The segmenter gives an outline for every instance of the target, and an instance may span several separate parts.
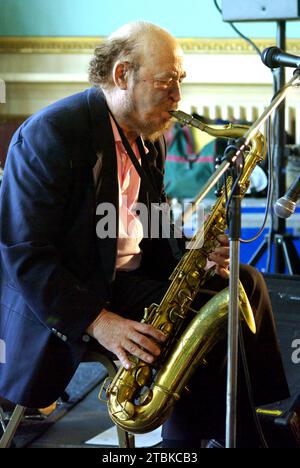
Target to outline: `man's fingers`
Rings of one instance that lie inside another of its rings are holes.
[[[166,340],[166,336],[163,333],[156,329],[151,325],[133,321],[130,324],[134,326],[128,332],[126,341],[125,341],[123,346],[126,351],[144,361],[149,363],[153,362],[155,358],[159,356],[161,351],[159,345]]]
[[[123,348],[120,347],[115,350],[116,357],[117,356],[121,363],[122,367],[123,367],[126,369],[130,369],[132,365],[132,364],[127,355],[127,354]]]
[[[161,343],[162,343],[166,340],[166,336],[160,331],[156,329],[156,328],[149,324],[144,324],[139,322],[135,322],[135,324],[134,328],[139,332],[145,335],[151,336],[153,338],[157,341]]]
[[[223,245],[229,245],[229,239],[227,235],[225,234],[223,235],[218,236],[218,238],[217,238],[219,242]]]
[[[213,253],[209,255],[209,260],[215,262],[218,266],[226,268],[228,267],[230,263],[230,259],[228,257],[224,257],[216,254],[214,253]]]
[[[130,340],[138,345],[146,351],[148,351],[151,355],[155,356],[159,356],[160,352],[160,349],[158,345],[152,340],[148,338],[144,335],[140,333],[136,332],[132,332],[127,336]]]
[[[125,346],[119,346],[116,350],[115,348],[114,352],[120,361],[122,366],[123,367],[128,370],[132,367],[132,363],[128,355],[128,354],[138,358],[148,363],[152,363],[154,360],[153,356],[149,354],[134,343],[129,340],[123,345]]]
[[[137,345],[129,340],[124,345],[125,350],[131,354],[131,355],[135,356],[144,361],[148,363],[152,363],[154,361],[154,357],[150,354],[148,353]]]
[[[230,248],[225,246],[221,246],[223,247],[217,247],[213,252],[213,253],[221,256],[227,258],[229,258],[230,254]]]
[[[226,268],[220,267],[218,266],[216,270],[217,274],[219,274],[222,278],[227,280],[228,278],[229,280],[230,273],[228,269]]]
[[[166,338],[164,334],[150,325],[123,318],[112,312],[106,310],[106,313],[100,315],[97,323],[93,324],[92,336],[96,338],[98,342],[117,356],[124,368],[129,369],[132,364],[130,360],[129,354],[138,358],[148,363],[152,363],[156,357],[160,355],[160,345]]]

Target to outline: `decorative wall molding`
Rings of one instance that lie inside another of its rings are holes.
[[[90,54],[94,49],[104,38],[90,37],[8,37],[0,36],[0,53],[22,53],[61,54]]]
[[[0,36],[0,53],[36,53],[61,54],[91,54],[95,47],[103,41],[103,37],[12,37]],[[251,46],[247,42],[239,38],[178,38],[179,42],[186,53],[195,53],[242,54],[248,54],[255,53]],[[252,39],[260,50],[276,44],[273,38],[265,38],[263,39]],[[300,39],[287,39],[287,50],[296,53],[300,51]]]
[[[178,39],[186,53],[184,67],[188,75],[182,86],[182,97],[181,108],[187,112],[194,108],[201,115],[210,117],[244,119],[251,121],[261,114],[273,95],[273,78],[270,69],[264,66],[258,56],[247,43],[240,39]],[[12,117],[29,115],[62,98],[88,88],[88,66],[94,47],[104,38],[72,37],[58,38],[0,37],[0,77],[6,84],[6,103],[0,104],[0,119]],[[287,129],[295,138],[296,142],[300,145],[300,93],[296,88],[287,99],[286,115]],[[299,56],[300,40],[288,40],[288,50]],[[275,43],[273,39],[256,39],[256,44],[261,50]],[[288,80],[293,70],[287,68],[286,75]]]
[[[193,38],[183,38],[178,40],[179,42],[186,53],[219,54],[255,54],[254,49],[245,40],[238,38],[203,38],[199,39]],[[271,38],[267,38],[263,39],[251,39],[261,51],[270,46],[276,45],[276,41]],[[296,39],[287,40],[287,50],[293,52],[300,51],[300,40]]]

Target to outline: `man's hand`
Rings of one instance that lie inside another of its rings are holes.
[[[98,341],[104,347],[116,355],[121,362],[122,366],[129,370],[132,364],[128,357],[128,354],[135,356],[148,363],[152,363],[160,354],[160,349],[159,344],[163,343],[166,338],[164,334],[151,325],[142,323],[127,319],[105,309],[103,309],[98,317],[87,329],[87,333]]]
[[[218,239],[221,245],[214,250],[209,256],[208,259],[216,263],[216,273],[220,275],[222,278],[227,279],[229,278],[230,251],[228,235],[222,235],[218,237]]]

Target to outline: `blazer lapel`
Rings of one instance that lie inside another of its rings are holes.
[[[118,221],[119,216],[118,209],[119,201],[118,196],[119,194],[118,183],[117,160],[115,147],[115,143],[111,126],[105,98],[103,92],[92,87],[89,91],[88,100],[92,129],[92,144],[97,158],[93,170],[93,175],[95,191],[96,207],[98,213],[102,212],[101,205],[111,207],[111,214],[115,213],[116,219],[112,219],[111,229],[108,228],[108,236],[100,239],[98,234],[98,248],[105,272],[109,282],[114,278],[117,249]],[[102,221],[105,217],[109,218],[106,211],[105,213],[96,215],[96,225]],[[113,222],[115,222],[115,229],[113,229]]]
[[[162,141],[158,141],[156,146],[150,142],[145,142],[146,145],[149,151],[147,155],[147,160],[145,170],[149,175],[156,190],[159,194],[163,194],[163,172],[159,167],[158,160],[159,152],[162,159],[165,159],[163,144],[162,146]],[[170,224],[170,236],[165,239],[167,240],[173,256],[178,262],[182,256],[182,252],[177,241],[174,236],[174,231],[173,224]],[[146,197],[144,191],[140,191],[140,198]],[[160,201],[161,203],[166,202],[163,196]],[[160,223],[161,221],[160,217],[159,219]]]

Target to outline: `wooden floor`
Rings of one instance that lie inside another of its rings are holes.
[[[112,424],[107,412],[106,405],[98,400],[98,388],[96,388],[79,403],[67,413],[52,426],[40,437],[27,448],[96,448],[93,446],[85,444],[86,441],[109,428]]]
[[[78,403],[42,435],[29,445],[30,448],[100,448],[101,446],[93,446],[85,444],[86,441],[105,431],[113,425],[108,415],[105,403],[99,402],[98,397],[99,385],[82,400]],[[293,349],[292,346],[293,341],[300,339],[300,279],[289,280],[285,278],[280,280],[278,279],[268,278],[267,282],[270,290],[282,353],[285,368],[291,391],[293,396],[300,394],[300,363],[293,363],[292,358]]]

